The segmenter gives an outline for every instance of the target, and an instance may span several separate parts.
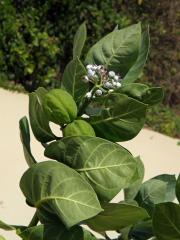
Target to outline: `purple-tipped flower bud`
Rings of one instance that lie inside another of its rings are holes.
[[[109,82],[105,82],[104,85],[104,87],[108,88],[112,88],[112,83]]]
[[[88,69],[88,75],[89,77],[93,77],[95,75],[95,71],[91,70],[93,69]]]

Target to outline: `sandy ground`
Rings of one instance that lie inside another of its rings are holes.
[[[1,156],[0,161],[0,219],[8,223],[24,225],[28,224],[34,211],[33,209],[26,206],[24,198],[18,186],[20,178],[27,167],[23,154],[22,148],[19,136],[19,131],[18,122],[20,118],[27,114],[28,110],[28,96],[23,94],[19,94],[0,89],[0,152]],[[180,172],[180,148],[177,144],[179,140],[170,138],[161,134],[145,129],[143,129],[137,137],[128,142],[123,143],[122,145],[128,148],[135,156],[140,155],[145,165],[146,172],[145,179],[149,178],[162,173],[177,174]],[[44,159],[43,154],[43,149],[39,143],[35,141],[32,136],[32,151],[37,159],[41,160]],[[7,240],[13,240],[20,239],[12,232],[6,232],[0,229],[0,234],[7,238]]]

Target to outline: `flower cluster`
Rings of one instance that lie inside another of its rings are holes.
[[[120,87],[121,87],[121,83],[122,79],[120,75],[115,73],[114,71],[109,71],[102,65],[92,65],[90,64],[86,66],[87,71],[87,75],[85,76],[84,77],[83,81],[85,82],[89,82],[93,83],[96,88],[95,94],[93,96],[92,90],[86,94],[86,97],[89,98],[103,95],[104,94],[109,92],[113,92],[116,89]]]

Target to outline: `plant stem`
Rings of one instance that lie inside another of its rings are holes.
[[[34,215],[29,224],[28,227],[31,227],[36,226],[39,220],[37,214],[37,210],[34,214]]]

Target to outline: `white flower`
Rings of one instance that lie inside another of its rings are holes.
[[[88,69],[92,69],[93,65],[90,64],[85,67]]]
[[[109,77],[114,77],[115,76],[115,72],[114,71],[110,71],[109,73]]]
[[[104,87],[108,88],[112,88],[112,83],[109,82],[105,82],[104,85]]]
[[[112,84],[115,88],[117,86],[117,82],[113,81],[112,80]]]
[[[101,96],[102,94],[102,90],[98,89],[99,90],[95,90],[97,91],[95,92],[97,96]]]
[[[93,69],[88,69],[88,75],[89,77],[93,77],[95,75],[95,71],[91,70]]]
[[[90,98],[92,97],[92,93],[91,92],[87,92],[85,96],[89,99]]]
[[[119,82],[117,82],[116,85],[116,87],[119,87],[117,88],[121,87],[121,83]]]
[[[119,76],[117,75],[116,76],[115,74],[114,79],[117,83],[119,80]]]

